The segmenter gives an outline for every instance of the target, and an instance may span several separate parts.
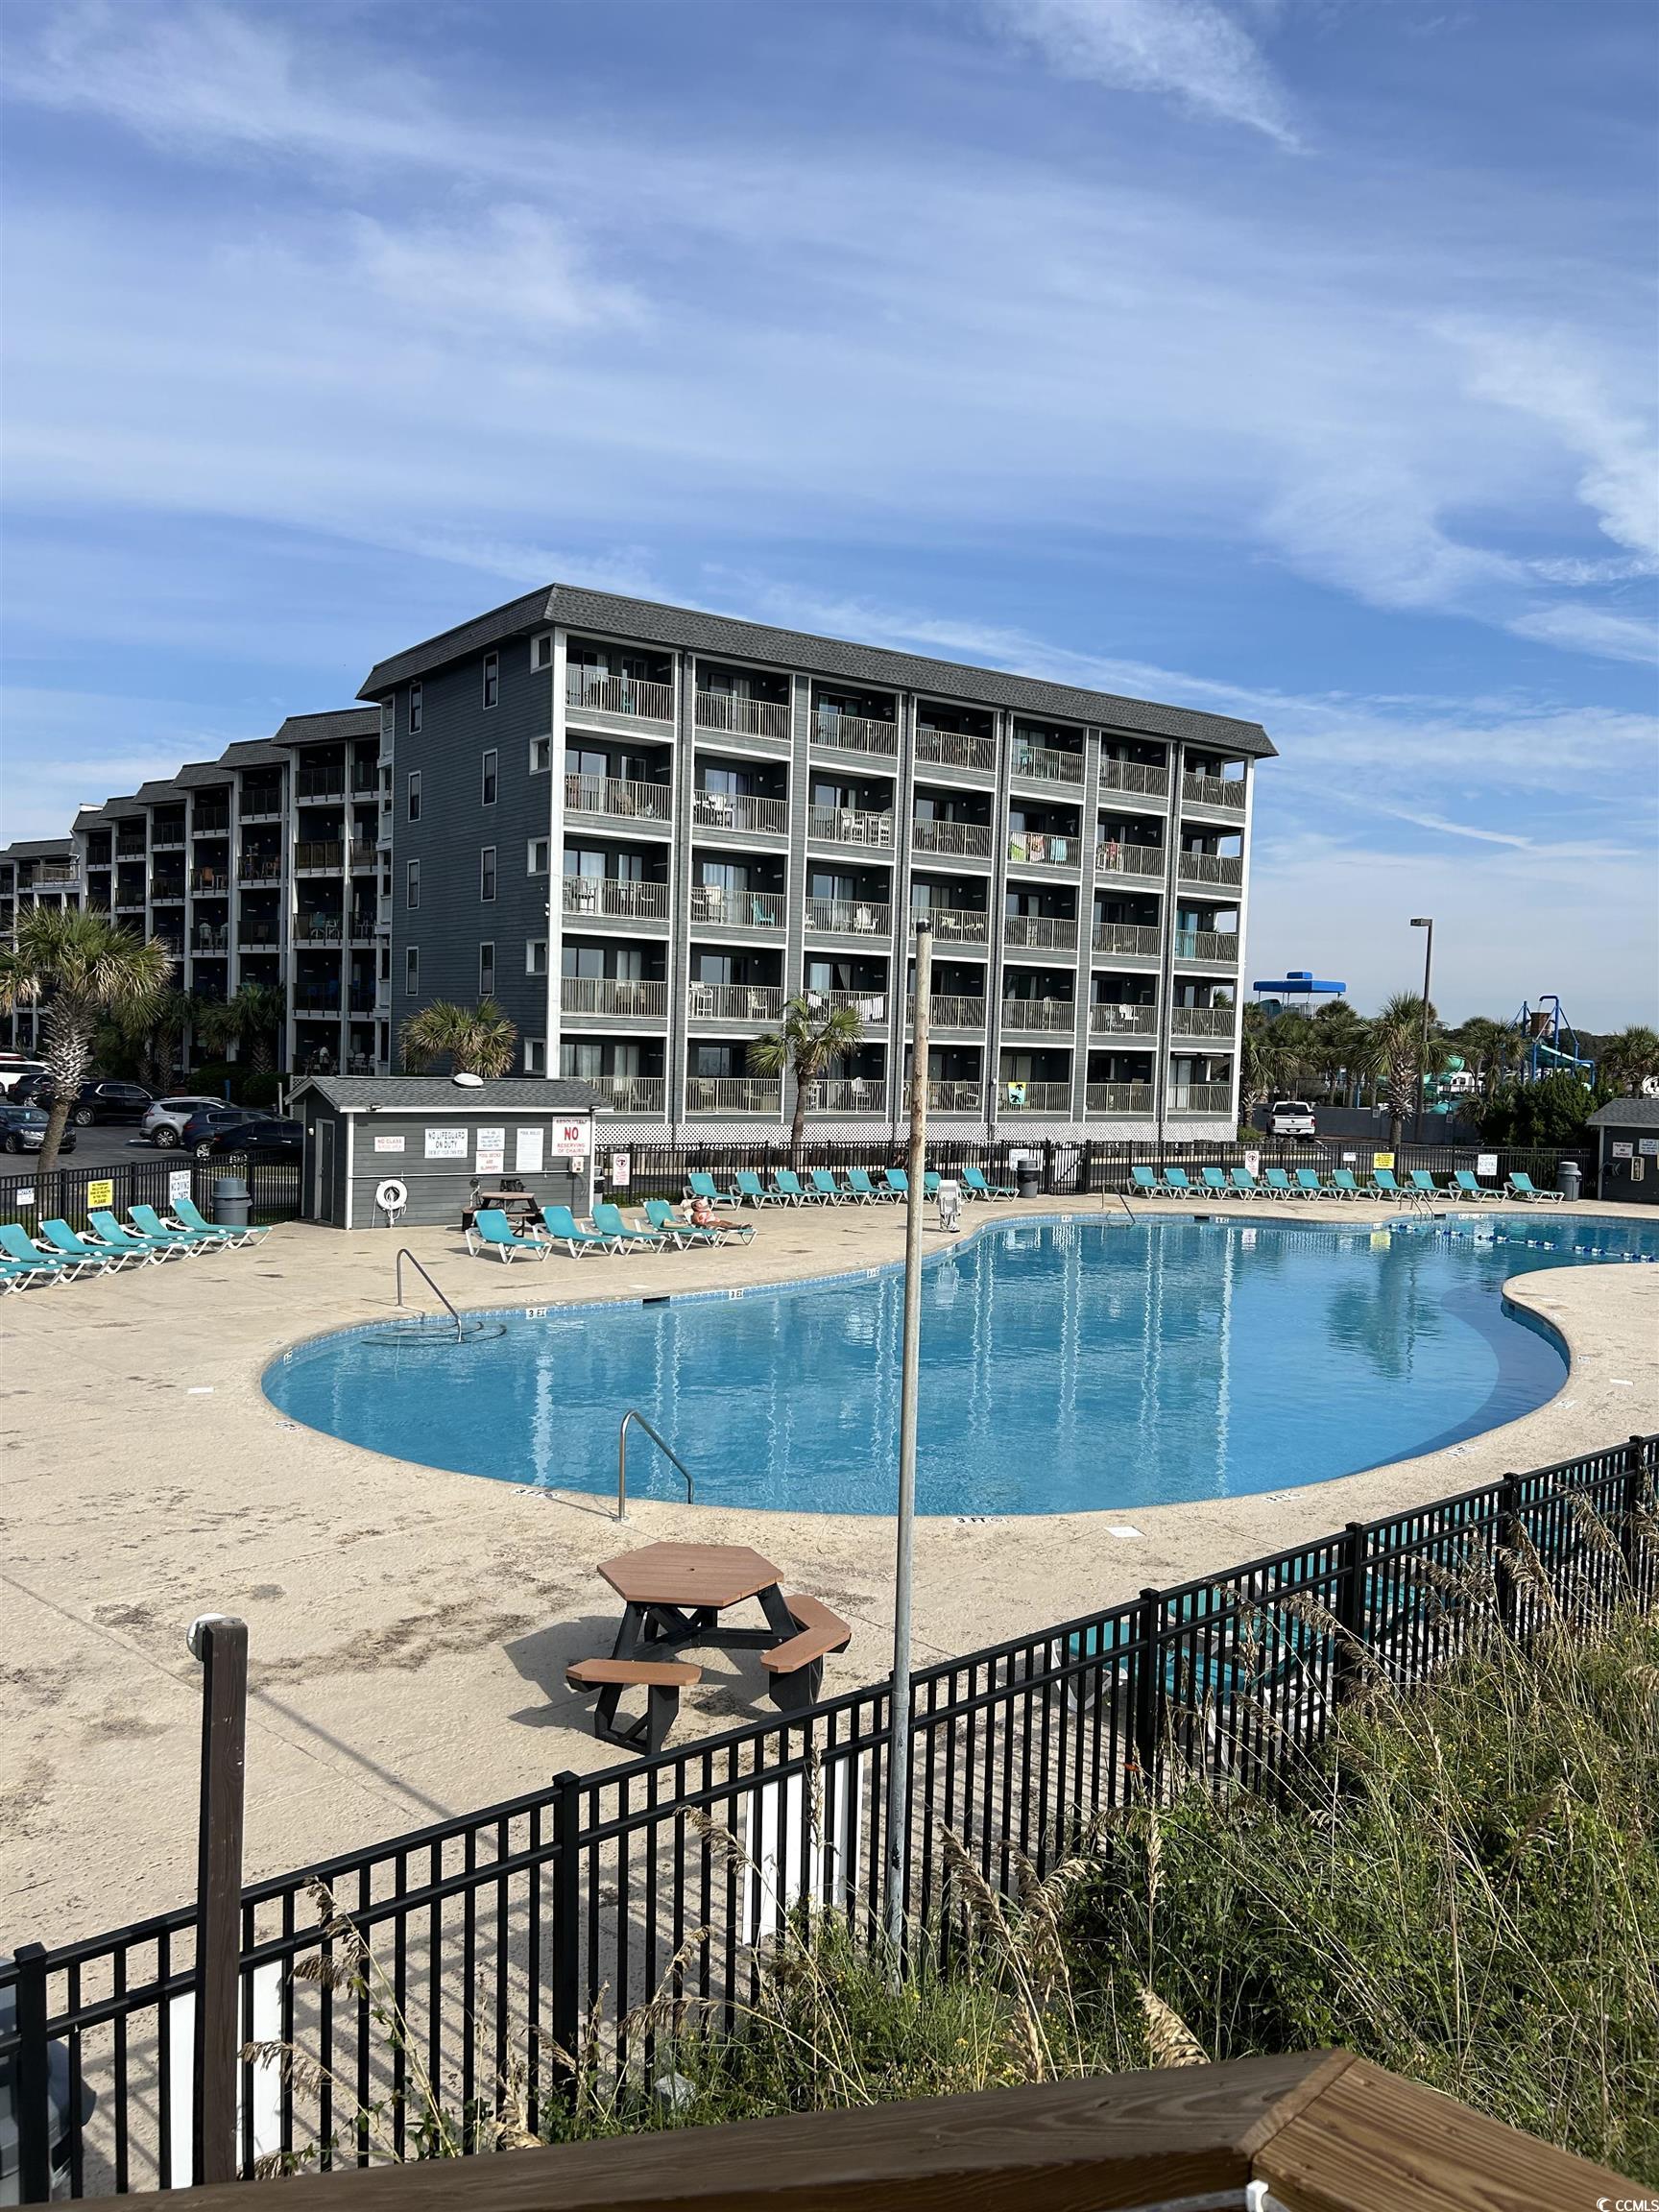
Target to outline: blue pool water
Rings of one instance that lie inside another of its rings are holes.
[[[933,1259],[925,1277],[919,1506],[924,1513],[1008,1515],[1182,1502],[1307,1484],[1443,1447],[1529,1411],[1558,1390],[1567,1370],[1555,1341],[1503,1310],[1501,1284],[1531,1268],[1659,1258],[1659,1231],[1561,1215],[1372,1229],[1200,1221],[998,1223]],[[493,1315],[502,1326],[473,1343],[389,1341],[384,1328],[342,1333],[298,1347],[266,1370],[267,1395],[291,1417],[384,1454],[497,1479],[566,1490],[614,1492],[617,1423],[631,1405],[659,1426],[694,1473],[700,1503],[857,1513],[892,1510],[899,1397],[902,1272],[890,1269],[773,1290]],[[630,1492],[667,1499],[684,1493],[677,1476],[636,1431],[630,1454]],[[674,1259],[654,1256],[637,1263],[671,1290]],[[552,1263],[535,1282],[558,1296]]]

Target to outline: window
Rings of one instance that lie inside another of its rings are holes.
[[[550,839],[544,837],[528,840],[528,873],[532,876],[544,875],[549,872]]]
[[[480,856],[479,895],[482,902],[493,902],[496,896],[496,849],[493,845],[481,848]]]
[[[550,771],[551,762],[551,737],[540,737],[532,740],[530,748],[530,773],[535,774]]]
[[[411,823],[421,820],[421,771],[409,772],[407,781],[406,816]]]
[[[493,941],[479,944],[478,995],[481,1000],[493,998],[495,991],[495,949]]]
[[[499,655],[493,652],[484,656],[483,662],[482,704],[485,709],[493,709],[498,704],[499,692]]]
[[[550,634],[541,634],[531,640],[531,663],[533,671],[540,671],[551,668],[553,661],[553,640]]]
[[[415,858],[406,862],[406,908],[412,910],[418,908],[421,902],[421,862]]]
[[[483,754],[481,771],[481,804],[485,806],[493,806],[496,804],[498,780],[497,771],[498,755],[495,749],[490,749]]]
[[[421,729],[423,699],[423,686],[421,682],[411,683],[409,693],[408,727],[411,733],[418,733]]]
[[[417,998],[420,993],[419,966],[420,956],[418,948],[412,947],[406,949],[405,993],[408,997]]]
[[[532,976],[545,976],[548,972],[548,940],[543,939],[526,941],[526,974]]]
[[[395,739],[396,716],[396,703],[395,698],[385,700],[380,703],[380,733],[382,742],[389,745]]]
[[[525,1073],[533,1075],[544,1075],[546,1071],[546,1048],[544,1040],[527,1038],[524,1042],[524,1056]]]

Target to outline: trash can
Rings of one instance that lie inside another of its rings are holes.
[[[231,1228],[245,1229],[251,1226],[251,1194],[246,1181],[242,1177],[227,1176],[217,1179],[214,1188],[212,1205],[212,1217],[216,1225]]]
[[[1575,1202],[1579,1199],[1581,1191],[1582,1172],[1579,1163],[1571,1159],[1563,1159],[1558,1167],[1557,1186],[1568,1202]]]
[[[1039,1164],[1031,1161],[1022,1161],[1014,1171],[1018,1197],[1022,1200],[1037,1198],[1041,1193],[1042,1172]]]

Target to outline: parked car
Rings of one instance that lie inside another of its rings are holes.
[[[219,1099],[204,1106],[186,1119],[179,1133],[179,1142],[183,1148],[204,1152],[210,1140],[220,1131],[266,1118],[257,1111]]]
[[[45,1063],[36,1058],[9,1052],[0,1054],[0,1092],[7,1099],[14,1099],[16,1087],[26,1079],[44,1075],[47,1071]]]
[[[266,1118],[222,1123],[194,1144],[198,1158],[235,1154],[260,1158],[293,1157],[298,1159],[303,1148],[303,1124],[296,1119]]]
[[[70,1110],[70,1120],[84,1128],[101,1122],[139,1121],[152,1101],[152,1094],[138,1084],[111,1079],[94,1078],[83,1084]],[[14,1087],[12,1102],[31,1104],[49,1110],[54,1100],[50,1074],[43,1072],[37,1076],[25,1077]]]
[[[156,1099],[147,1108],[140,1124],[140,1133],[158,1148],[173,1148],[180,1144],[184,1127],[193,1116],[226,1106],[224,1098],[204,1094],[179,1094]]]
[[[1278,1137],[1305,1137],[1310,1139],[1316,1136],[1316,1125],[1312,1107],[1306,1100],[1283,1099],[1274,1103],[1269,1112],[1269,1134]]]
[[[42,1108],[7,1102],[0,1105],[0,1143],[6,1152],[14,1154],[41,1149],[49,1119],[48,1114]],[[73,1130],[66,1128],[60,1145],[60,1156],[73,1152],[77,1143]]]

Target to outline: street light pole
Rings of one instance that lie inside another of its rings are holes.
[[[904,1973],[905,1883],[910,1827],[909,1729],[911,1691],[912,1590],[920,1346],[922,1241],[924,1217],[931,945],[931,924],[925,916],[915,924],[915,993],[910,1103],[895,1600],[894,1656],[890,1691],[891,1722],[886,1800],[885,1920],[889,1977],[897,1989]]]
[[[1420,1145],[1424,1140],[1424,1104],[1428,1069],[1433,925],[1432,917],[1411,918],[1411,927],[1422,928],[1427,931],[1422,1010],[1420,1062],[1418,1076],[1418,1093],[1416,1140]]]

